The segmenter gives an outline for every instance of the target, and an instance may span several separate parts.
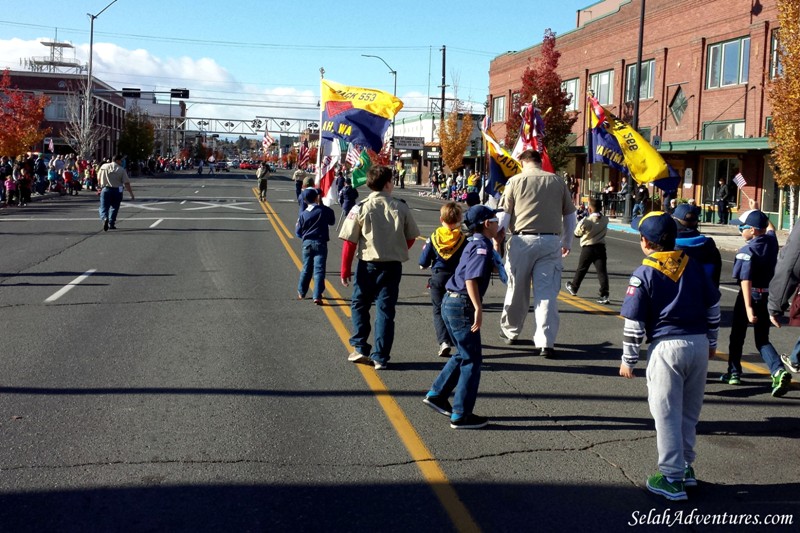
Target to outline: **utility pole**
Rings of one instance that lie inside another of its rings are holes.
[[[635,131],[638,131],[640,96],[641,70],[643,47],[644,25],[645,10],[646,0],[641,0],[640,13],[638,42],[637,55],[637,63],[634,72],[634,92],[632,126]],[[631,179],[628,185],[628,192],[625,199],[625,208],[622,220],[622,224],[630,224],[632,217],[634,184],[635,180]]]
[[[446,47],[444,44],[441,49],[442,55],[442,69],[441,92],[440,120],[439,129],[440,146],[442,139],[441,134],[445,117],[445,109],[446,97],[445,90],[447,86],[446,83]]]

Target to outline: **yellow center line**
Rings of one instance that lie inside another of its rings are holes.
[[[480,532],[479,527],[449,481],[445,473],[388,389],[373,368],[365,365],[355,365],[377,400],[421,474],[436,495],[456,529],[461,532]],[[288,232],[269,203],[264,201],[262,207],[278,236],[299,271],[303,265],[286,238]],[[351,333],[331,306],[326,305],[322,309],[345,348],[350,351],[349,339]],[[344,301],[340,294],[331,287],[327,287],[340,301]],[[278,227],[283,226],[283,233]],[[254,195],[258,192],[253,188]]]

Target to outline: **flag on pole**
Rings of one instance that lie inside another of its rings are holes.
[[[523,105],[520,114],[522,119],[517,143],[511,153],[513,158],[517,159],[520,154],[526,150],[535,150],[541,154],[542,164],[542,169],[549,172],[554,172],[554,169],[547,153],[543,140],[545,132],[545,124],[540,111],[536,106],[536,97],[532,103]]]
[[[54,142],[52,136],[49,140],[48,148],[51,153],[54,153]]]
[[[487,114],[488,115],[485,115],[481,123],[481,131],[486,132],[490,132],[492,123],[491,117]]]
[[[502,195],[505,185],[508,179],[521,171],[521,164],[507,152],[496,140],[491,133],[484,131],[482,134],[486,142],[489,159],[489,174],[487,186],[489,195],[493,197],[498,198]]]
[[[262,141],[262,146],[264,151],[268,150],[271,145],[275,143],[275,139],[269,134],[267,130],[265,130],[264,137]]]
[[[360,154],[357,148],[351,143],[348,148],[346,156],[346,162],[350,164],[352,169],[359,163],[360,159]]]
[[[297,166],[299,169],[303,169],[307,166],[309,162],[310,154],[307,140],[303,140],[299,149],[298,154]]]
[[[352,186],[356,188],[366,183],[366,175],[371,166],[371,160],[366,149],[363,149],[359,157],[359,160],[352,173]]]
[[[733,178],[733,182],[736,184],[737,188],[741,189],[747,185],[746,181],[744,177],[741,173],[739,173]]]
[[[336,138],[344,139],[345,141],[367,147],[376,152],[380,152],[383,146],[383,139],[393,118],[403,107],[402,101],[392,95],[379,90],[343,85],[324,79],[321,82],[322,123],[321,132],[322,137],[329,140]]]
[[[322,154],[321,165],[316,176],[315,184],[322,192],[323,203],[328,206],[336,202],[338,195],[338,191],[335,182],[336,168],[341,159],[341,147],[338,141],[333,142],[321,139],[320,150]]]

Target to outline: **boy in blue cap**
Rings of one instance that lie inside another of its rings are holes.
[[[640,245],[646,257],[630,278],[621,312],[624,319],[622,360],[619,371],[620,376],[630,379],[634,377],[634,367],[638,360],[640,346],[645,335],[649,344],[647,368],[648,403],[656,425],[659,473],[647,478],[647,490],[671,500],[687,500],[686,487],[697,486],[693,465],[695,455],[696,427],[702,406],[709,357],[715,355],[720,313],[719,303],[720,293],[700,264],[683,251],[674,249],[677,232],[676,223],[668,213],[652,212],[645,216],[635,218],[631,226],[641,232]]]
[[[684,251],[691,257],[701,263],[704,269],[718,288],[720,283],[722,259],[714,239],[701,234],[698,230],[699,221],[701,212],[699,206],[682,203],[677,206],[672,215],[677,224],[677,233],[675,249]]]
[[[301,192],[301,200],[307,206],[301,213],[298,219],[296,229],[296,236],[302,240],[303,258],[303,264],[298,283],[298,299],[304,299],[309,287],[312,276],[312,268],[314,281],[313,302],[317,305],[322,305],[322,298],[325,288],[325,283],[327,252],[327,246],[329,239],[329,226],[335,225],[336,219],[332,209],[320,203],[320,196],[316,188],[307,188]]]
[[[739,229],[746,242],[736,255],[733,270],[733,276],[741,286],[734,306],[729,344],[728,371],[720,377],[721,381],[734,385],[741,384],[740,377],[742,373],[741,358],[748,325],[753,324],[756,347],[769,369],[772,380],[772,397],[780,397],[788,392],[792,377],[784,368],[780,356],[769,340],[770,316],[767,305],[770,282],[773,276],[778,256],[779,245],[773,227],[766,214],[759,210],[755,209],[744,212],[731,222],[739,224]]]
[[[482,205],[475,205],[468,210],[465,216],[465,223],[474,234],[469,238],[455,272],[446,284],[447,293],[442,304],[442,314],[448,332],[456,345],[457,353],[451,356],[424,399],[424,403],[441,414],[450,416],[450,426],[454,429],[477,429],[488,425],[488,418],[472,413],[479,385],[482,361],[482,352],[480,330],[482,323],[482,299],[488,287],[492,272],[499,262],[495,261],[492,240],[498,232],[497,211]],[[447,398],[455,390],[454,401],[452,408]]]

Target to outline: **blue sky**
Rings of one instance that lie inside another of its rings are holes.
[[[525,49],[541,41],[545,28],[552,28],[558,35],[574,28],[577,10],[594,3],[590,0],[526,1],[507,4],[518,9],[504,13],[486,1],[462,0],[457,2],[405,0],[352,3],[347,2],[248,0],[218,2],[166,0],[118,0],[95,20],[93,75],[115,86],[162,90],[181,86],[191,89],[188,116],[222,118],[249,118],[257,115],[313,119],[319,95],[319,67],[325,67],[325,77],[341,83],[393,91],[393,77],[379,59],[362,57],[362,53],[381,56],[397,73],[397,93],[405,103],[407,112],[423,112],[430,96],[439,96],[442,70],[441,45],[447,46],[446,70],[449,97],[457,85],[459,98],[482,108],[488,89],[489,60],[505,51]],[[77,60],[87,61],[90,23],[87,13],[97,14],[112,0],[4,0],[0,21],[0,67],[20,68],[20,59],[49,53],[36,39],[68,40],[74,45]]]

